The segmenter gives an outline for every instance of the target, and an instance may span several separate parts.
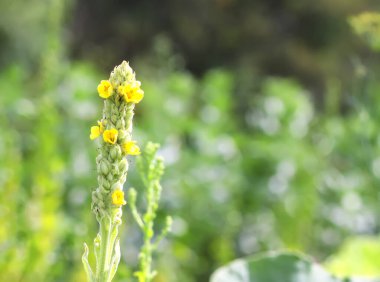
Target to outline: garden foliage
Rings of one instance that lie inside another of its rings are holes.
[[[349,275],[350,260],[346,258],[344,263],[334,263],[328,258],[351,236],[363,234],[377,236],[380,224],[379,194],[380,176],[380,125],[379,104],[380,78],[374,55],[369,59],[353,53],[348,68],[355,74],[347,82],[332,74],[326,78],[325,100],[314,94],[296,79],[263,75],[245,72],[244,65],[236,69],[219,67],[209,68],[197,76],[184,69],[180,56],[173,51],[165,37],[158,37],[148,55],[130,58],[144,84],[145,98],[136,110],[134,137],[141,145],[151,140],[162,144],[158,153],[164,157],[166,170],[161,183],[163,187],[160,208],[155,211],[157,220],[155,232],[165,227],[167,214],[173,215],[172,235],[158,246],[154,267],[158,271],[154,281],[207,282],[213,271],[235,259],[264,251],[287,249],[305,252],[323,263],[327,258],[326,269],[340,277]],[[101,106],[94,88],[102,77],[94,62],[68,59],[61,20],[64,12],[59,0],[50,0],[47,13],[39,5],[15,6],[18,12],[37,16],[45,20],[30,28],[39,30],[37,44],[23,31],[28,22],[19,26],[12,24],[12,37],[9,42],[21,42],[25,52],[9,47],[7,51],[18,56],[17,65],[2,57],[3,66],[0,72],[0,218],[0,281],[74,281],[85,281],[85,274],[80,263],[83,241],[91,242],[98,228],[91,212],[91,190],[97,187],[95,161],[97,148],[88,137],[88,129],[98,118]],[[123,248],[118,274],[114,281],[134,281],[133,273],[139,270],[138,254],[144,239],[129,209],[125,209],[120,241]],[[272,258],[277,263],[293,263],[296,257],[304,267],[315,267],[310,258],[290,256]],[[128,187],[144,187],[132,160],[129,174]],[[136,209],[145,210],[145,197],[136,197]],[[245,263],[255,271],[256,258]],[[371,270],[357,274],[379,276]],[[329,276],[319,265],[316,270]],[[7,22],[16,21],[16,17],[8,17]],[[0,25],[6,26],[1,16]]]

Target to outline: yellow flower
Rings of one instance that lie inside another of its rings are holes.
[[[114,129],[106,130],[105,130],[103,134],[103,138],[106,143],[115,144],[117,141],[118,134],[118,130],[113,128]]]
[[[90,139],[93,140],[100,136],[100,133],[99,126],[92,126],[91,129]]]
[[[108,80],[102,80],[99,84],[97,88],[100,97],[101,97],[105,99],[109,98],[113,93],[113,88],[111,84]]]
[[[91,129],[90,139],[93,140],[100,136],[103,133],[104,129],[103,123],[100,121],[98,121],[98,126],[92,126]]]
[[[125,154],[132,155],[139,155],[141,153],[139,148],[135,141],[128,141],[122,144],[122,148]]]
[[[115,205],[122,206],[120,205],[125,205],[126,203],[126,201],[124,199],[124,192],[120,190],[115,190],[112,194],[112,203]]]
[[[140,88],[141,84],[141,82],[140,81],[136,81],[133,83],[122,86],[119,86],[118,91],[124,98],[126,102],[138,103],[143,99],[144,95],[144,91]]]

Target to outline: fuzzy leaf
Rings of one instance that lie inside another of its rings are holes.
[[[82,263],[83,263],[87,278],[88,281],[90,282],[94,281],[94,278],[92,270],[90,265],[89,264],[88,259],[89,249],[86,243],[84,243],[84,252],[82,256]]]
[[[270,255],[249,257],[245,259],[239,259],[232,262],[225,266],[218,269],[212,276],[210,282],[380,282],[380,280],[358,279],[341,279],[332,275],[325,270],[318,264],[314,262],[309,258],[301,255],[290,253],[275,253]]]

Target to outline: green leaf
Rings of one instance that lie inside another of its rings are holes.
[[[330,274],[318,264],[314,262],[309,258],[298,254],[288,253],[276,253],[268,255],[248,257],[248,258],[236,260],[225,266],[217,270],[212,276],[210,282],[379,282],[380,280],[346,279],[340,279]]]
[[[91,282],[94,281],[94,276],[90,265],[88,261],[88,257],[89,251],[88,247],[86,243],[84,243],[84,252],[82,256],[82,262],[84,266],[85,272],[87,277],[87,281]]]

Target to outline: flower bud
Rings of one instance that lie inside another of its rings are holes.
[[[103,178],[102,185],[102,186],[105,188],[103,189],[110,190],[111,185],[110,184],[110,183],[107,179]]]
[[[111,117],[111,122],[115,124],[116,124],[118,120],[118,116],[115,114],[114,113]]]
[[[119,139],[125,139],[127,135],[127,131],[125,130],[119,130],[119,136],[118,134]]]
[[[101,156],[103,155],[98,155],[96,158],[96,163],[99,164],[103,157]]]
[[[128,162],[124,157],[119,163],[119,169],[121,173],[124,173],[127,169],[128,171]]]
[[[113,146],[115,147],[112,147],[110,151],[110,155],[113,160],[116,160],[118,155],[118,150],[117,146]]]
[[[117,182],[113,184],[111,188],[112,191],[118,190],[122,190],[122,185],[118,182]]]
[[[109,166],[106,161],[102,161],[100,164],[100,169],[103,174],[106,175],[108,174],[110,169],[109,170]]]

